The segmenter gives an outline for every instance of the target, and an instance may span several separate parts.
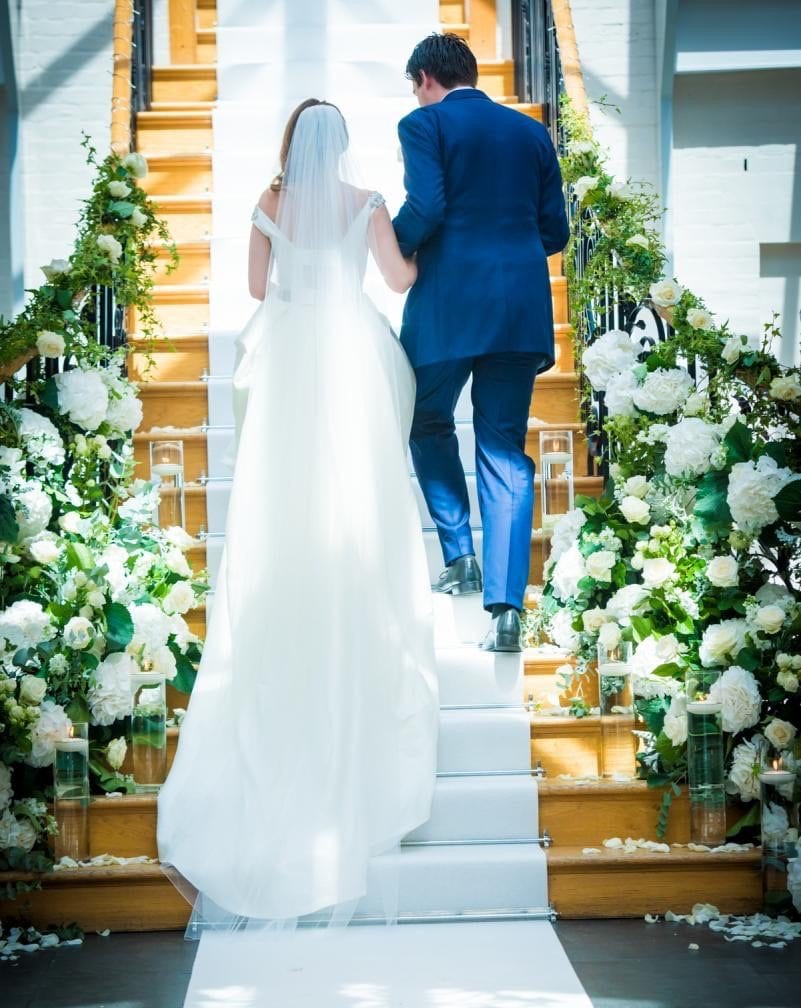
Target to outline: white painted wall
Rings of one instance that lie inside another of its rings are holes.
[[[658,188],[659,170],[657,119],[656,48],[656,27],[653,0],[571,0],[571,9],[586,89],[591,103],[605,99],[606,105],[592,104],[591,117],[596,136],[609,151],[611,168],[617,176],[646,180]]]
[[[80,143],[82,130],[90,135],[101,157],[108,151],[111,91],[113,3],[109,0],[25,0],[14,5],[16,12],[15,56],[18,76],[21,131],[23,222],[26,244],[24,278],[26,287],[38,286],[43,280],[39,267],[51,259],[65,256],[71,249],[80,202],[88,196],[91,177]]]

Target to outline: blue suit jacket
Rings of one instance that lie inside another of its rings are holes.
[[[400,340],[414,366],[499,352],[542,352],[551,366],[554,358],[552,306],[546,257],[563,249],[569,237],[559,165],[548,132],[542,124],[498,103],[476,88],[451,91],[441,102],[417,109],[400,121],[398,129],[404,157],[406,199],[393,223],[403,255],[417,253],[419,274],[406,303]]]

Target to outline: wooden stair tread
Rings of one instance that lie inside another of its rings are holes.
[[[172,195],[160,194],[150,197],[151,202],[158,208],[162,208],[166,210],[175,210],[180,209],[189,210],[196,209],[211,210],[212,193],[204,192],[190,195],[180,194]]]
[[[198,109],[194,108],[142,111],[137,113],[137,120],[140,125],[164,125],[174,126],[187,124],[188,125],[212,126],[212,106],[209,102],[207,107]]]
[[[153,81],[192,79],[216,80],[217,73],[215,65],[206,63],[157,65],[152,68]]]
[[[745,867],[759,866],[762,852],[757,848],[742,852],[723,853],[690,851],[683,847],[671,847],[669,854],[640,849],[631,853],[625,853],[618,849],[603,848],[599,843],[600,854],[583,854],[583,848],[576,846],[553,846],[546,851],[549,871],[571,870],[591,873],[595,871],[612,868],[619,872],[622,866],[635,870],[646,868],[650,871],[695,868],[702,866],[708,870],[725,869],[738,866]]]

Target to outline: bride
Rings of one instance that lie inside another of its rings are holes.
[[[293,113],[287,126],[281,157],[283,171],[253,210],[250,261],[251,294],[263,301],[242,335],[234,383],[238,407],[238,441],[224,552],[210,616],[206,645],[171,773],[158,798],[159,857],[205,898],[232,916],[279,921],[354,902],[366,892],[368,860],[392,847],[429,816],[436,766],[437,697],[430,613],[431,598],[420,525],[409,477],[406,450],[414,396],[414,374],[396,337],[361,289],[369,248],[390,288],[403,293],[415,280],[416,266],[401,256],[382,196],[349,185],[344,165],[349,138],[343,116],[332,104],[309,99]]]

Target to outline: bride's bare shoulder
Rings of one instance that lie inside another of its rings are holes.
[[[273,220],[276,220],[279,197],[279,193],[268,187],[261,195],[257,204],[264,213]]]

